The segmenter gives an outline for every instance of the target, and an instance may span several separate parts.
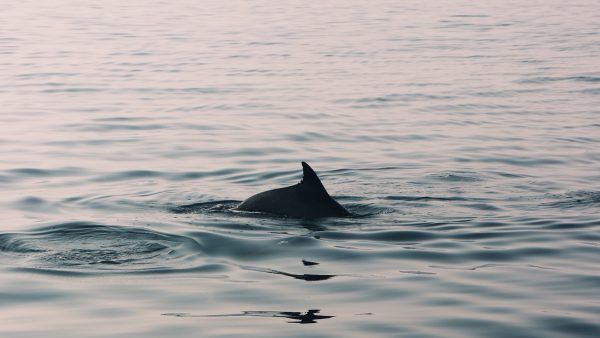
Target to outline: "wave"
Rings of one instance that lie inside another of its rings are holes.
[[[180,268],[188,268],[197,261],[203,250],[203,246],[193,238],[159,232],[142,228],[104,225],[85,222],[70,222],[46,226],[30,232],[0,234],[0,251],[16,260],[15,266],[44,270],[67,270],[71,269],[92,271],[128,270],[126,271],[156,270]]]

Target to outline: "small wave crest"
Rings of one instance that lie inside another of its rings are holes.
[[[219,201],[201,202],[173,207],[169,210],[174,213],[185,214],[202,213],[200,214],[211,213],[229,213],[233,211],[241,202],[236,200],[217,200]]]

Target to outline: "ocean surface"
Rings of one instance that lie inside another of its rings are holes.
[[[2,1],[0,37],[0,337],[12,337],[600,337],[600,4],[595,0],[555,1],[238,1],[57,1]],[[353,214],[344,218],[296,219],[234,210],[242,200],[260,191],[295,184],[302,178],[301,161],[306,161],[316,170],[330,194]]]

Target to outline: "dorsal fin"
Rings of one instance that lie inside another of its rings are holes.
[[[317,175],[314,171],[306,162],[302,162],[303,172],[303,178],[301,182],[301,184],[302,184],[306,186],[321,189],[326,192],[326,191],[320,180]]]

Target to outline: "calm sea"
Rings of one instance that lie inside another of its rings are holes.
[[[0,336],[12,337],[600,337],[600,6],[597,0],[551,1],[264,1],[75,1],[2,1],[0,28]],[[332,195],[352,213],[352,217],[306,220],[232,211],[241,200],[260,191],[294,184],[301,179],[301,160],[310,163]]]

